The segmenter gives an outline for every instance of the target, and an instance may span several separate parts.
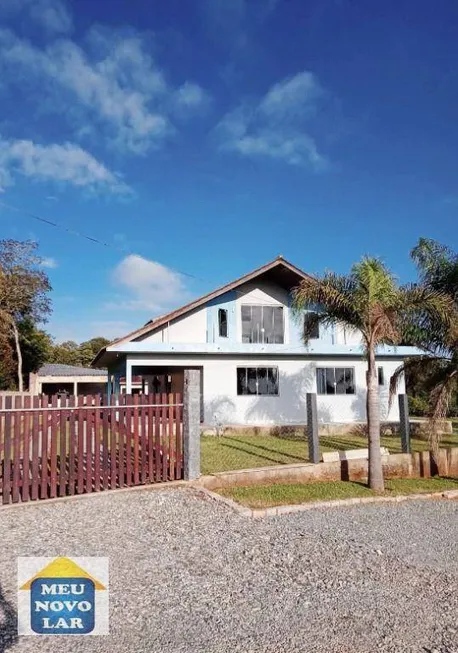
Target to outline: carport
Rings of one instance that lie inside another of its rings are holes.
[[[31,394],[36,395],[44,394],[51,395],[59,394],[78,395],[85,395],[106,394],[108,376],[105,370],[58,364],[45,364],[35,373],[29,374],[29,390]]]

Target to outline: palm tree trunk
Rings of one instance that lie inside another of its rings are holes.
[[[379,391],[374,348],[370,346],[368,356],[366,407],[368,430],[369,452],[368,469],[369,467],[368,478],[369,487],[376,492],[380,493],[384,492],[384,484],[380,442],[380,418]]]
[[[13,318],[12,323],[12,329],[14,337],[17,359],[18,391],[22,392],[24,391],[23,384],[23,378],[22,365],[23,367],[22,359],[22,355],[19,338],[19,333],[15,322]]]

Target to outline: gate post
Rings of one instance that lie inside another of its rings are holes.
[[[307,393],[306,397],[307,407],[307,432],[308,436],[309,458],[312,463],[319,463],[320,458],[319,447],[318,422],[317,413],[317,398],[315,393]]]
[[[408,409],[408,398],[407,394],[399,394],[398,397],[399,406],[400,428],[401,439],[402,449],[402,453],[411,453],[410,432],[409,407]]]
[[[184,465],[184,480],[194,480],[200,477],[200,369],[184,369],[184,376],[183,409],[183,443]]]

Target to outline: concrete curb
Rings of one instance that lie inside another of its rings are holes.
[[[398,503],[407,501],[437,499],[458,500],[458,490],[449,490],[441,492],[414,494],[389,497],[365,497],[361,498],[357,497],[348,499],[314,502],[299,504],[285,505],[262,509],[252,509],[238,503],[233,500],[205,488],[195,488],[201,493],[208,497],[225,505],[242,516],[255,519],[307,511],[310,510],[334,507],[345,507],[357,505],[385,503]]]
[[[4,511],[26,508],[33,508],[57,503],[87,499],[110,495],[115,495],[129,492],[148,491],[160,491],[178,489],[190,489],[213,500],[225,505],[232,510],[243,516],[251,518],[260,518],[329,507],[342,507],[362,504],[379,503],[393,503],[411,500],[438,499],[458,500],[458,490],[449,490],[441,492],[406,495],[391,497],[372,497],[356,498],[286,505],[263,509],[252,509],[199,485],[198,481],[190,481],[179,480],[113,489],[96,492],[45,499],[5,505],[0,505],[0,516]]]

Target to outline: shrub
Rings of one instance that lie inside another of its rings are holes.
[[[455,405],[450,406],[448,412],[448,417],[454,418],[458,418],[458,405],[455,404]]]
[[[411,415],[420,416],[426,416],[428,412],[428,400],[422,397],[415,397],[409,396],[408,398],[409,406],[409,410]]]

